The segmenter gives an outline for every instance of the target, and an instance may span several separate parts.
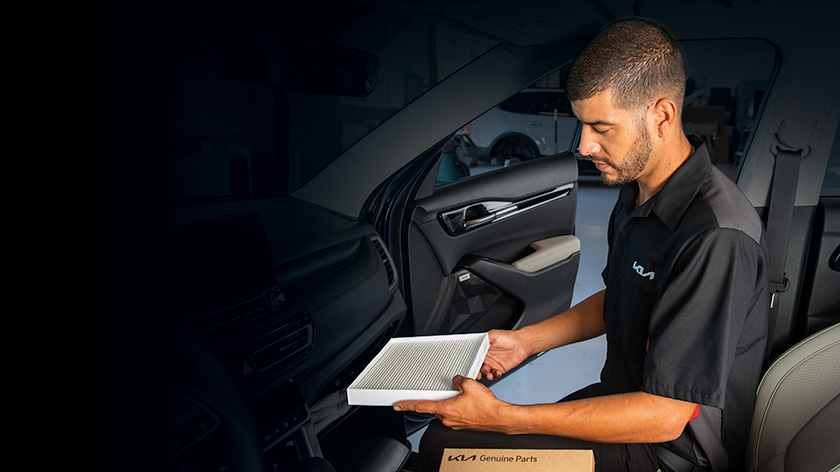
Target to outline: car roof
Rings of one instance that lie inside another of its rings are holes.
[[[469,29],[507,45],[516,46],[548,46],[580,36],[599,29],[607,23],[621,17],[638,16],[648,18],[662,25],[678,39],[722,37],[762,37],[767,38],[783,36],[822,35],[829,31],[836,21],[837,2],[833,0],[742,0],[738,1],[696,0],[689,2],[676,2],[668,0],[563,0],[522,0],[514,3],[501,0],[456,0],[444,2],[437,0],[381,0],[370,4],[396,8],[433,18],[439,23],[462,29]]]

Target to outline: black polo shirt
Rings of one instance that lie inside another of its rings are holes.
[[[606,287],[604,314],[608,347],[607,358],[601,374],[602,383],[609,393],[640,391],[700,404],[699,410],[680,438],[666,445],[675,452],[713,470],[725,470],[739,462],[744,452],[765,350],[769,304],[767,276],[767,252],[763,226],[756,211],[734,183],[713,166],[701,140],[693,140],[696,151],[672,176],[660,191],[640,207],[634,208],[639,186],[634,182],[623,186],[611,216],[608,237],[610,251],[603,277]]]

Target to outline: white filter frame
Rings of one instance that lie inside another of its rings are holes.
[[[452,378],[458,375],[473,379],[477,377],[489,347],[488,333],[472,333],[447,335],[392,338],[371,361],[347,389],[348,405],[389,406],[401,400],[442,400],[456,396],[459,392],[452,387]]]

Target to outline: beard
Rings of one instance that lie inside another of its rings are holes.
[[[622,163],[619,164],[607,159],[603,161],[615,169],[617,175],[613,176],[609,176],[602,172],[601,179],[607,186],[614,187],[619,186],[634,181],[645,168],[652,154],[652,143],[650,138],[644,125],[640,124],[637,128],[638,133],[630,149],[626,155]]]

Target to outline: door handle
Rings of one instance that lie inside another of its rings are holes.
[[[516,205],[510,202],[496,201],[473,204],[457,210],[446,212],[439,215],[439,219],[449,233],[454,235],[463,233],[469,230],[489,223],[497,219],[498,217],[516,209]]]
[[[556,188],[547,192],[515,202],[503,201],[495,201],[472,204],[460,209],[439,213],[438,218],[441,224],[449,234],[456,235],[461,234],[471,229],[496,221],[568,196],[574,188],[574,182]]]
[[[467,230],[472,228],[476,226],[479,226],[483,224],[489,223],[496,219],[496,214],[494,213],[486,216],[465,220],[464,227]]]
[[[480,203],[466,208],[464,212],[464,229],[468,230],[475,227],[489,223],[506,214],[518,210],[517,204],[506,204],[489,210],[485,205]]]

